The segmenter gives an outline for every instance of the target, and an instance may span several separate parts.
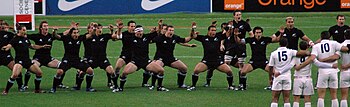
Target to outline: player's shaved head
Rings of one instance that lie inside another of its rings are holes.
[[[308,43],[305,41],[301,41],[299,44],[299,48],[302,50],[306,50],[308,47]]]
[[[331,37],[329,32],[328,31],[325,31],[321,32],[321,39],[330,39],[330,37]]]
[[[280,39],[279,44],[281,47],[286,47],[288,45],[288,41],[286,37],[285,39],[284,37]]]

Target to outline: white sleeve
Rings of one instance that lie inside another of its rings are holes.
[[[294,58],[296,56],[298,51],[294,50],[291,50],[291,53]]]
[[[327,63],[321,62],[316,59],[313,60],[313,61],[316,66],[320,68],[332,68],[333,64],[329,63]]]
[[[282,74],[286,72],[293,68],[293,67],[295,64],[295,60],[292,60],[291,63],[290,63],[283,67],[281,71],[279,71],[281,75]]]
[[[275,64],[274,65],[275,62],[273,57],[274,55],[274,51],[272,54],[271,52],[269,63],[268,65],[270,66],[274,66]]]
[[[333,43],[335,47],[336,51],[340,51],[342,46],[340,43],[334,41]]]
[[[315,45],[312,49],[312,50],[311,54],[315,55],[317,58],[318,52],[317,50],[319,45],[316,46]]]

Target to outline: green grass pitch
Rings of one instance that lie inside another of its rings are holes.
[[[189,92],[184,89],[177,88],[176,84],[177,78],[177,70],[165,66],[165,75],[164,84],[171,92],[163,92],[151,91],[147,88],[141,87],[142,77],[142,70],[128,76],[124,92],[120,93],[112,93],[110,89],[106,87],[106,75],[104,70],[99,69],[95,69],[95,75],[92,86],[99,92],[90,93],[83,91],[75,91],[60,89],[54,94],[32,94],[34,86],[33,81],[34,75],[32,75],[27,92],[18,92],[16,83],[12,88],[8,96],[0,96],[0,107],[50,106],[59,106],[63,107],[68,106],[159,106],[212,106],[259,107],[265,107],[270,106],[271,98],[271,92],[263,89],[268,83],[267,73],[260,69],[256,70],[248,75],[248,90],[244,91],[231,91],[227,90],[227,84],[225,74],[215,71],[210,88],[200,87],[204,84],[206,72],[200,75],[196,91]],[[163,19],[165,23],[170,24],[175,26],[175,33],[183,37],[188,36],[190,30],[191,22],[196,21],[198,24],[198,30],[202,34],[206,34],[208,25],[210,25],[212,20],[217,20],[219,24],[233,19],[232,14],[228,13],[194,14],[180,13],[175,13],[171,14],[154,14],[132,15],[103,15],[81,16],[36,16],[36,26],[43,20],[47,20],[50,26],[68,26],[71,21],[79,22],[82,27],[81,34],[86,32],[85,26],[90,22],[97,22],[103,25],[114,24],[116,19],[122,18],[125,26],[128,20],[135,20],[138,24],[149,27],[153,26],[157,26],[158,19]],[[243,13],[243,19],[250,18],[251,27],[259,26],[264,27],[264,36],[270,36],[278,30],[279,26],[285,25],[285,17],[290,16],[295,16],[295,27],[303,30],[306,35],[314,41],[318,39],[321,31],[328,30],[329,27],[336,24],[336,15],[340,13],[350,17],[350,12],[305,12],[301,13]],[[176,45],[175,56],[188,65],[188,71],[185,83],[191,85],[191,75],[196,64],[201,60],[203,53],[203,48],[199,42],[194,40],[189,43],[195,43],[198,47],[192,48]],[[120,55],[121,45],[121,41],[110,41],[108,45],[108,55],[111,63],[114,67],[116,58]],[[45,67],[41,67],[44,73],[41,88],[48,91],[52,85],[53,77],[57,70]],[[1,92],[5,88],[7,80],[12,73],[3,65],[0,69],[0,88]],[[55,41],[53,47],[52,56],[61,60],[64,51],[62,42]],[[68,86],[72,87],[74,83],[75,69],[70,69],[67,73],[63,83]],[[276,44],[269,44],[267,51],[268,55],[279,46]],[[5,16],[0,16],[0,18],[10,23],[13,21],[13,17]],[[153,58],[155,51],[155,46],[153,43],[150,47],[150,58]],[[238,84],[237,69],[232,67],[235,83]],[[330,97],[329,92],[326,93],[325,106],[330,106]],[[317,98],[317,94],[312,96],[312,104],[316,107]],[[317,67],[313,67],[313,73],[314,83],[316,80]],[[252,56],[249,45],[247,45],[248,56]],[[85,89],[85,84],[84,82],[81,89]],[[31,58],[35,51],[31,50]],[[83,45],[81,51],[81,57],[83,54]],[[64,28],[58,30],[63,33]],[[108,33],[107,28],[103,32]],[[299,105],[303,107],[303,102]],[[37,32],[28,32],[32,34]],[[280,96],[280,105],[282,99]],[[293,101],[291,95],[291,102]]]

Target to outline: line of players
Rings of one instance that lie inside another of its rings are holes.
[[[128,31],[121,32],[122,24],[119,20],[117,30],[108,36],[101,33],[102,28],[95,23],[88,25],[88,33],[83,36],[79,35],[76,22],[72,24],[72,28],[59,35],[55,31],[52,35],[48,33],[48,23],[44,22],[40,24],[40,28],[39,36],[27,35],[24,27],[19,27],[18,32],[16,37],[25,37],[13,42],[8,41],[11,45],[1,48],[8,51],[10,47],[14,47],[16,51],[19,50],[18,54],[24,54],[23,57],[16,55],[13,73],[3,94],[7,94],[9,89],[17,78],[17,76],[21,77],[19,72],[22,66],[37,74],[36,83],[36,92],[41,92],[39,85],[42,71],[37,66],[44,65],[50,67],[58,68],[57,73],[54,79],[53,86],[50,92],[55,92],[57,87],[61,82],[65,72],[72,66],[80,70],[77,74],[76,85],[73,89],[79,90],[85,73],[87,73],[86,77],[87,85],[86,91],[96,91],[91,87],[91,83],[93,76],[93,68],[99,67],[106,70],[108,75],[114,83],[113,92],[123,91],[127,75],[141,68],[145,69],[143,86],[151,76],[149,72],[153,72],[152,86],[155,87],[155,80],[158,80],[158,86],[157,90],[162,91],[169,91],[162,84],[164,72],[163,66],[165,65],[173,67],[179,70],[178,86],[185,88],[183,81],[187,72],[186,65],[174,57],[173,52],[175,43],[185,43],[193,39],[202,42],[204,49],[204,56],[201,62],[196,65],[192,79],[192,86],[187,90],[194,90],[197,82],[199,73],[209,69],[206,86],[210,86],[210,79],[213,69],[217,69],[227,74],[227,78],[229,86],[228,89],[237,90],[246,90],[246,73],[258,68],[261,68],[272,74],[266,58],[266,48],[267,44],[278,41],[282,37],[287,38],[288,42],[287,48],[297,50],[298,39],[300,38],[308,42],[309,45],[314,43],[300,30],[294,27],[294,20],[291,16],[286,18],[286,23],[287,27],[279,30],[276,34],[271,37],[262,37],[263,28],[256,27],[251,31],[250,26],[247,22],[243,21],[241,12],[237,11],[234,15],[235,20],[221,24],[222,32],[216,33],[216,27],[213,25],[208,28],[208,34],[205,36],[198,36],[194,30],[195,28],[194,24],[189,37],[183,38],[174,35],[174,27],[170,26],[164,26],[160,20],[158,27],[167,31],[153,29],[152,33],[147,34],[143,34],[143,30],[142,26],[136,26],[136,22],[130,21],[128,24]],[[108,39],[118,39],[123,41],[123,48],[120,57],[117,61],[115,72],[106,57],[106,49],[99,46],[106,46]],[[50,56],[51,46],[54,39],[62,40],[64,43],[65,53],[62,63]],[[240,68],[240,73],[239,87],[235,88],[233,84],[232,70],[226,65],[229,64]],[[157,46],[157,51],[155,57],[155,61],[151,61],[148,57],[148,43],[155,42]],[[252,50],[252,57],[248,64],[243,64],[246,56],[244,44],[250,43]],[[90,47],[90,51],[94,50],[94,52],[90,52],[85,48],[84,60],[80,60],[79,55],[80,42],[84,42],[84,46]],[[32,62],[26,54],[29,47],[37,50]],[[120,88],[117,83],[120,68],[126,64],[120,80]],[[30,44],[28,38],[33,40],[37,43],[34,45],[16,46],[18,45],[23,45],[23,42]],[[343,20],[344,27],[345,16],[339,15],[336,20]],[[341,31],[334,31],[333,38],[336,38]],[[250,38],[245,38],[245,32],[249,32]],[[95,45],[86,46],[85,42],[89,42]],[[11,63],[5,63],[11,70]],[[345,28],[341,26],[335,30],[341,30]],[[338,38],[334,40],[342,40]],[[272,83],[272,78],[269,79]],[[18,84],[24,84],[19,82]]]

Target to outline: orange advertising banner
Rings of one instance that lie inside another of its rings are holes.
[[[244,10],[244,0],[224,0],[224,10]]]
[[[340,7],[343,8],[350,8],[350,0],[341,0]]]

